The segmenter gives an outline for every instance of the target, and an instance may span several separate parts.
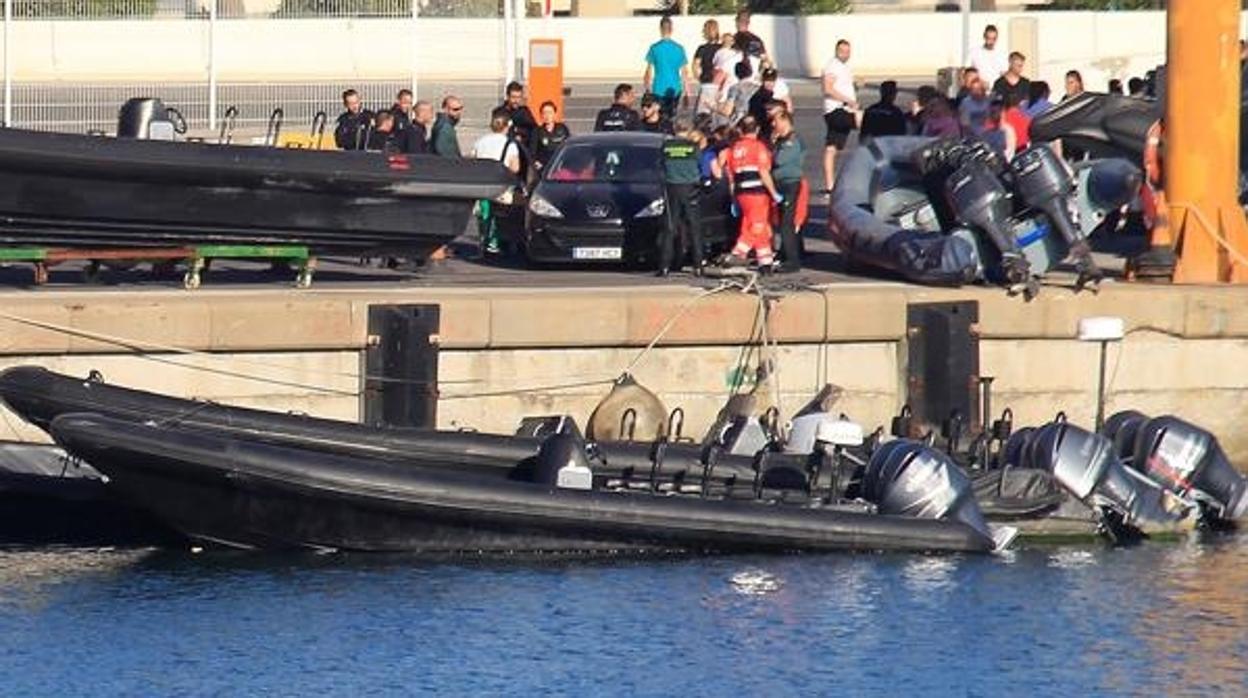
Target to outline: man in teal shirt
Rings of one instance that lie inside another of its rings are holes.
[[[669,118],[675,113],[677,105],[684,92],[684,86],[689,77],[687,56],[683,47],[672,39],[672,22],[670,17],[664,16],[660,23],[661,39],[650,46],[646,56],[647,66],[644,79],[646,91],[659,96],[663,115]]]

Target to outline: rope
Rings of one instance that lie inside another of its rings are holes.
[[[660,329],[650,341],[626,367],[623,372],[624,376],[630,374],[645,359],[658,343],[684,314],[700,301],[711,296],[733,288],[738,288],[746,294],[755,282],[754,278],[746,285],[725,281],[714,287],[706,290],[683,302],[674,314],[670,316]]]

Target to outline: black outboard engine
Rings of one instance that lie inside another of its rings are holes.
[[[177,130],[174,122],[170,117],[170,111],[159,98],[131,98],[119,110],[117,136],[121,138],[163,140],[174,140]]]
[[[1030,465],[1050,471],[1058,481],[1078,499],[1103,514],[1112,513],[1116,517],[1105,517],[1112,528],[1119,522],[1144,534],[1175,530],[1194,521],[1188,516],[1190,508],[1163,490],[1155,483],[1127,468],[1115,457],[1113,443],[1106,437],[1064,422],[1055,422],[1040,427],[1033,437],[1025,459]],[[1124,531],[1109,531],[1116,536]]]
[[[861,492],[864,499],[876,504],[881,514],[959,521],[993,541],[995,549],[1005,549],[1017,534],[1017,530],[1009,527],[992,528],[987,525],[975,497],[970,479],[946,454],[919,441],[900,439],[885,444],[875,451],[864,471]]]
[[[1134,460],[1137,436],[1142,425],[1149,421],[1149,416],[1134,410],[1125,410],[1114,414],[1107,418],[1099,432],[1113,442],[1115,456],[1125,464],[1134,467],[1136,465]],[[1142,467],[1136,467],[1136,470],[1142,472]]]
[[[1030,267],[1010,229],[1011,203],[1005,188],[985,163],[977,159],[971,159],[963,164],[946,182],[946,194],[949,204],[961,222],[985,233],[1002,256],[1002,268],[1007,283],[1012,293],[1025,292],[1030,299],[1039,289],[1032,276]]]
[[[1215,437],[1207,431],[1172,416],[1154,418],[1140,427],[1136,442],[1135,467],[1175,494],[1198,501],[1206,514],[1212,514],[1215,518],[1228,521],[1242,518],[1248,511],[1248,480],[1231,465]]]
[[[1076,226],[1071,214],[1070,199],[1074,189],[1074,182],[1065,167],[1053,151],[1047,147],[1036,147],[1025,150],[1015,157],[1011,164],[1016,189],[1023,202],[1028,206],[1041,212],[1051,221],[1067,244],[1070,256],[1074,257],[1079,278],[1076,286],[1080,287],[1089,282],[1098,282],[1104,275],[1092,259],[1090,247]]]

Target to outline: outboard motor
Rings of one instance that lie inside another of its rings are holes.
[[[177,129],[170,111],[159,98],[130,98],[119,111],[117,134],[119,138],[162,140],[174,140]]]
[[[1125,464],[1133,467],[1137,466],[1134,460],[1137,436],[1142,425],[1149,421],[1149,416],[1134,410],[1125,410],[1111,415],[1102,426],[1100,433],[1108,438],[1113,442],[1115,456]],[[1142,472],[1142,467],[1136,467],[1135,470]]]
[[[1002,269],[1005,279],[1012,292],[1025,291],[1030,298],[1038,291],[1038,285],[1034,281],[1028,261],[1023,255],[1010,228],[1011,205],[1008,194],[1000,181],[981,160],[970,160],[962,165],[946,182],[946,195],[950,205],[960,221],[983,232],[1002,255]]]
[[[1024,460],[1031,466],[1048,470],[1076,498],[1098,511],[1105,509],[1121,518],[1122,523],[1145,534],[1173,530],[1193,522],[1188,516],[1190,508],[1146,478],[1125,467],[1114,455],[1113,443],[1106,437],[1064,422],[1055,422],[1040,427],[1033,436]]]
[[[1135,461],[1137,468],[1175,494],[1198,501],[1207,512],[1222,520],[1236,520],[1248,513],[1248,480],[1231,465],[1215,437],[1207,431],[1172,416],[1166,416],[1153,419],[1142,425],[1136,438]]]
[[[1069,205],[1074,183],[1065,167],[1049,147],[1037,147],[1025,150],[1014,158],[1011,164],[1016,189],[1021,199],[1027,206],[1043,213],[1058,231],[1065,242],[1070,255],[1074,257],[1079,278],[1078,286],[1101,279],[1104,275],[1092,259],[1090,247],[1075,225]],[[1055,256],[1053,261],[1065,257],[1064,253]]]
[[[865,470],[861,489],[863,498],[877,505],[879,512],[883,514],[956,521],[963,523],[993,541],[995,549],[1005,549],[1017,534],[1017,529],[1003,527],[994,529],[988,526],[975,498],[970,479],[947,455],[919,441],[899,439],[883,445],[874,453]]]
[[[1013,432],[1006,441],[1000,452],[996,465],[1001,468],[1009,467],[1014,468],[1030,468],[1030,463],[1027,459],[1027,451],[1036,432],[1036,427],[1025,427]]]

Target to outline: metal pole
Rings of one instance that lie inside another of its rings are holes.
[[[514,6],[511,0],[504,0],[503,5],[504,14],[503,19],[504,47],[504,84],[509,83],[515,79],[514,73],[515,61],[515,35],[513,30],[514,16]]]
[[[3,52],[4,72],[4,99],[3,124],[6,128],[12,125],[12,81],[11,48],[12,0],[4,0]]]
[[[419,58],[418,53],[420,44],[418,36],[419,22],[418,23],[419,11],[419,0],[411,0],[411,48],[412,52],[411,71],[411,88],[414,98],[419,98]]]
[[[208,47],[208,73],[209,83],[208,106],[208,128],[214,131],[217,127],[217,102],[218,96],[216,48],[216,27],[218,15],[218,0],[211,0],[209,10]]]
[[[966,67],[969,63],[969,54],[970,50],[969,46],[971,21],[971,6],[972,0],[964,0],[960,3],[961,9],[961,52],[960,67]]]
[[[1098,383],[1097,404],[1095,420],[1095,430],[1099,433],[1104,424],[1104,418],[1106,394],[1107,347],[1109,342],[1104,340],[1099,342],[1100,346],[1100,354]]]

